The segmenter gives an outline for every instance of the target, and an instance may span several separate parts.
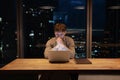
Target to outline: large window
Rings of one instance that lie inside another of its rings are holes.
[[[22,58],[23,57],[28,58],[37,58],[44,57],[43,53],[45,48],[45,45],[48,40],[54,36],[53,25],[58,22],[62,22],[66,24],[67,26],[67,35],[73,38],[75,42],[76,57],[85,57],[90,56],[93,58],[116,58],[120,57],[120,36],[119,38],[120,30],[120,1],[118,0],[11,0],[13,1],[5,0],[1,0],[0,3],[0,64],[5,64],[11,61],[17,57],[15,56],[21,57],[21,54],[23,54]],[[92,14],[91,16],[91,12],[92,10]],[[92,26],[92,30],[90,30],[91,28]],[[90,38],[92,38],[92,41],[91,40]],[[17,3],[18,5],[15,4]]]
[[[120,1],[118,0],[93,0],[93,23],[92,28],[93,26],[92,33],[93,31],[92,40],[92,44],[93,42],[92,47],[92,57],[96,58],[100,57],[98,58],[115,58],[120,57],[120,36],[119,38],[120,30],[120,22],[119,24],[120,20]]]
[[[16,28],[16,4],[15,0],[10,1],[6,0],[0,0],[0,64],[6,64],[16,58],[17,52],[17,38],[16,33],[17,35]]]
[[[75,48],[78,55],[75,57],[81,57],[79,56],[86,57],[85,50],[86,52],[85,42],[86,44],[86,0],[38,0],[24,0],[23,3],[23,21],[24,39],[24,43],[25,57],[43,57],[43,54],[46,42],[52,37],[54,36],[53,25],[58,22],[61,22],[66,24],[67,26],[67,35],[71,37],[75,40],[76,47]]]

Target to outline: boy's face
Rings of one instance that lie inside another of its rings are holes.
[[[55,31],[55,36],[58,37],[63,38],[65,36],[66,32],[67,31]]]

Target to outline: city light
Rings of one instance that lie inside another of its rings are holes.
[[[54,9],[56,7],[52,6],[42,6],[39,8],[44,9]]]
[[[77,6],[75,7],[74,8],[74,9],[83,10],[86,8],[83,6]]]
[[[107,8],[110,9],[116,9],[116,10],[120,9],[120,6],[111,6]]]
[[[2,22],[2,17],[0,17],[0,22]]]

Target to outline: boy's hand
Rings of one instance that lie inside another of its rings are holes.
[[[63,44],[63,42],[62,38],[58,37],[56,41],[58,45],[59,44]]]

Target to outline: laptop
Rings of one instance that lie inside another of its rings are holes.
[[[69,62],[70,58],[70,51],[49,51],[48,58],[49,62],[54,63],[58,63]]]

